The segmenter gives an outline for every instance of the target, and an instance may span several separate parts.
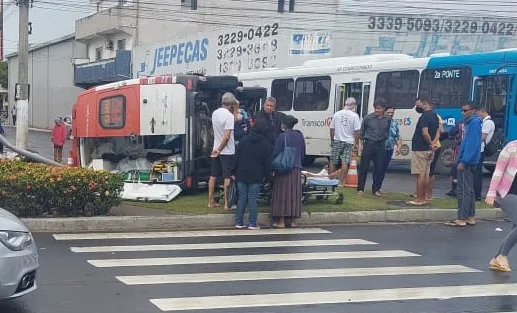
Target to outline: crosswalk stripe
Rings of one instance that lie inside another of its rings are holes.
[[[127,285],[141,285],[162,284],[185,283],[218,282],[241,281],[250,281],[284,279],[319,278],[338,277],[355,277],[378,276],[401,275],[418,275],[441,274],[468,273],[482,272],[482,271],[459,265],[442,265],[438,266],[418,266],[396,267],[345,268],[306,270],[261,271],[241,272],[232,272],[231,276],[227,272],[209,273],[179,274],[165,275],[145,275],[123,276],[118,276],[115,278]]]
[[[420,255],[401,250],[385,250],[383,251],[359,251],[337,252],[309,253],[264,254],[252,255],[205,256],[195,257],[150,258],[132,259],[112,259],[88,260],[87,262],[96,267],[120,267],[143,266],[177,265],[188,264],[206,264],[229,263],[269,262],[274,261],[297,261],[314,260],[337,259],[377,258],[415,257]]]
[[[485,285],[475,285],[428,287],[384,289],[366,290],[331,291],[303,293],[264,294],[248,295],[226,296],[150,299],[150,301],[162,311],[202,310],[207,309],[245,308],[260,307],[326,304],[351,303],[383,301],[417,300],[428,299],[447,299],[473,297],[512,296],[517,295],[517,284],[489,284]]]
[[[77,253],[108,252],[125,252],[148,251],[198,250],[213,249],[228,249],[251,248],[289,247],[316,246],[338,246],[361,245],[375,245],[376,243],[360,239],[342,239],[332,240],[325,239],[321,240],[304,240],[282,241],[243,242],[216,243],[196,244],[175,244],[153,245],[119,246],[106,246],[84,247],[71,247],[70,251]]]
[[[287,228],[285,229],[263,229],[259,231],[237,230],[218,230],[196,231],[155,232],[127,233],[88,233],[66,234],[54,234],[53,236],[55,240],[92,240],[115,239],[139,239],[162,238],[200,237],[209,237],[232,236],[236,235],[243,236],[281,235],[306,234],[330,234],[330,231],[319,228]]]

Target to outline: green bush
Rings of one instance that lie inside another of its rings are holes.
[[[121,201],[120,196],[123,186],[123,179],[122,175],[107,172],[81,168],[56,167],[33,163],[27,163],[17,160],[0,160],[0,207],[8,210],[19,216],[26,217],[49,216],[87,216],[106,215],[113,206],[119,205]]]

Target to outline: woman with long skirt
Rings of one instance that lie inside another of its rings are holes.
[[[272,195],[272,202],[271,215],[275,221],[272,227],[279,228],[285,228],[286,220],[291,220],[291,227],[298,227],[297,219],[301,217],[302,207],[302,182],[301,177],[302,161],[305,157],[306,148],[303,134],[297,130],[292,130],[299,120],[292,116],[285,116],[282,121],[282,125],[284,132],[276,138],[275,147],[272,155],[273,159],[281,153],[285,147],[286,139],[290,147],[296,148],[294,168],[288,173],[281,175],[274,173],[274,179]]]
[[[494,271],[503,272],[510,272],[511,270],[508,261],[508,255],[510,251],[517,243],[517,181],[516,177],[517,171],[517,140],[511,142],[506,145],[499,155],[486,198],[486,202],[491,206],[496,202],[505,213],[507,218],[511,221],[513,226],[511,230],[501,243],[500,247],[495,256],[489,263],[489,268]]]

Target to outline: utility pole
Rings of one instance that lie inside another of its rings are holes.
[[[17,4],[19,7],[19,35],[18,58],[18,88],[15,92],[17,97],[16,106],[17,119],[16,128],[16,147],[27,150],[28,146],[28,92],[29,88],[28,83],[28,54],[29,12],[29,0],[17,0]]]

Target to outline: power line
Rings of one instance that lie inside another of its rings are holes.
[[[440,4],[447,5],[457,4],[457,0],[437,0],[433,1],[433,6],[424,6],[429,2],[421,0],[413,0],[411,5],[405,4],[401,6],[399,2],[391,0],[385,0],[381,2],[369,0],[361,0],[361,7],[368,8],[361,13],[370,13],[374,12],[379,13],[377,8],[385,8],[398,11],[406,9],[411,9],[420,10],[424,14],[428,11],[441,11],[436,9]],[[517,8],[517,1],[510,1],[502,3],[497,3],[498,8],[504,7],[502,10],[495,10],[487,8],[487,4],[494,4],[494,1],[482,0],[470,0],[469,7],[484,7],[478,11],[477,17],[504,18],[509,18],[509,8]],[[184,8],[181,4],[175,4],[153,1],[141,1],[139,5],[141,10],[147,5],[151,5],[153,9],[160,5],[170,12],[177,12],[186,13],[190,10]],[[198,10],[191,11],[199,15],[199,9],[224,10],[230,10],[237,11],[242,14],[243,8],[220,6],[200,6]],[[313,6],[317,5],[329,7],[334,11],[335,6],[324,2],[310,1],[306,2],[299,0],[297,2],[297,6],[309,5]],[[456,11],[457,16],[465,16],[465,9],[462,5],[460,8],[447,8],[447,12],[440,13],[450,15],[450,11]],[[272,4],[269,0],[225,0],[225,2],[241,2],[253,3],[262,2]],[[320,12],[295,10],[295,13],[304,13],[314,15],[329,15],[329,12]],[[69,3],[65,4],[48,0],[35,1],[35,2],[69,7]],[[116,6],[128,10],[135,9],[130,6],[137,4],[137,1],[128,1],[129,5],[122,5]],[[91,6],[83,3],[75,2],[73,7],[84,7],[91,13]],[[277,13],[276,9],[250,8],[254,11]],[[339,16],[348,15],[348,13],[338,12],[331,13]],[[183,8],[179,10],[171,10],[171,7]],[[472,16],[472,12],[467,12],[468,16]],[[503,14],[501,15],[493,15],[487,13]],[[371,5],[365,5],[365,3],[371,3]],[[353,10],[356,14],[359,11]],[[358,5],[351,7],[360,7]],[[346,12],[351,10],[342,10]],[[514,10],[516,14],[517,16],[517,10]],[[293,13],[284,13],[288,15]]]
[[[161,21],[189,22],[191,23],[224,26],[256,27],[257,24],[235,22],[235,20],[240,19],[247,21],[247,17],[243,16],[241,11],[240,15],[230,14],[224,14],[206,13],[194,11],[190,14],[185,13],[189,11],[181,10],[176,10],[152,8],[140,8],[139,18],[143,19]],[[312,28],[315,30],[327,31],[337,27],[342,33],[344,28],[335,25],[335,20],[331,19],[317,19],[296,15],[294,20],[289,21],[287,20],[282,21],[286,24],[299,24],[301,19],[309,18],[310,21],[319,23],[321,25],[317,28]],[[75,7],[71,8],[69,5],[65,5],[61,3],[57,3],[45,1],[39,1],[39,3],[45,3],[46,5],[38,6],[36,7],[43,9],[73,12],[86,12],[79,7]],[[217,22],[197,19],[195,18],[200,15],[204,16],[225,17],[233,18],[233,22]],[[115,16],[136,18],[136,14],[131,14],[119,12],[117,13],[111,12],[111,15]],[[188,15],[194,15],[193,18],[183,17],[170,17],[171,13],[182,13]],[[301,30],[297,27],[283,26],[282,29]],[[253,15],[256,19],[271,17],[270,15],[264,16]],[[137,10],[134,8],[130,8],[124,7],[126,11]],[[321,23],[329,23],[328,27],[322,27]],[[231,8],[222,7],[218,7],[218,9],[226,10]],[[157,14],[162,13],[169,17],[163,17]],[[277,11],[263,9],[270,13]],[[153,16],[145,16],[145,13],[149,13]],[[365,30],[364,32],[377,32],[373,31]],[[363,14],[357,14],[357,16],[363,16]],[[366,18],[363,24],[367,24]],[[317,11],[313,14],[319,14]],[[356,31],[348,31],[352,33]],[[97,14],[104,14],[101,12]],[[50,6],[47,4],[53,4]]]

